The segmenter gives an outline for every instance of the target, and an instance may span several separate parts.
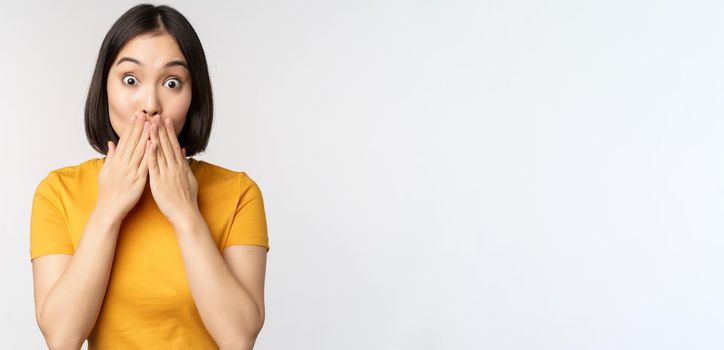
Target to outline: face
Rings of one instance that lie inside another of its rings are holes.
[[[151,121],[159,118],[170,118],[173,122],[177,137],[182,130],[191,101],[191,79],[184,56],[175,40],[167,33],[152,36],[146,34],[137,36],[128,41],[120,51],[114,61],[108,75],[107,88],[110,122],[117,135],[122,136],[126,129],[133,126],[131,117],[136,113]]]

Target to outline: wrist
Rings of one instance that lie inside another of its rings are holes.
[[[204,219],[199,210],[195,208],[186,211],[182,214],[175,218],[169,220],[174,228],[176,232],[192,232],[197,231],[197,227],[202,223],[206,224],[205,223]]]
[[[110,226],[120,226],[125,217],[124,214],[113,211],[102,205],[97,204],[92,212],[91,217],[95,220],[102,224]]]

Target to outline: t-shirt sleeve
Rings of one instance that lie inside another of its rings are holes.
[[[265,247],[269,252],[269,243],[266,217],[263,198],[259,186],[247,174],[241,173],[241,192],[232,221],[228,235],[225,243],[224,248],[234,245],[257,245]]]
[[[30,226],[30,256],[31,260],[39,256],[60,253],[69,254],[73,254],[75,250],[70,237],[65,217],[60,209],[62,206],[58,199],[58,197],[51,184],[52,174],[50,174],[42,180],[36,188],[33,199]]]

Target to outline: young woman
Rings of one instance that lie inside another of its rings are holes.
[[[92,147],[106,156],[51,171],[38,185],[33,200],[30,230],[30,251],[33,273],[36,320],[50,349],[79,349],[87,338],[90,349],[251,349],[265,320],[264,287],[267,253],[269,248],[264,204],[259,186],[245,173],[234,171],[190,157],[206,149],[211,128],[213,107],[211,87],[203,48],[194,29],[182,14],[169,7],[143,4],[131,8],[114,23],[102,43],[85,106],[86,133]]]

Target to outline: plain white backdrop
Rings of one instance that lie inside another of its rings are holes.
[[[258,183],[265,198],[270,239],[266,291],[267,319],[255,349],[724,349],[724,220],[724,118],[724,4],[720,1],[441,1],[310,1],[169,1],[187,17],[199,34],[207,55],[215,99],[215,122],[208,150],[195,158],[247,173]],[[3,165],[2,215],[0,349],[40,349],[46,346],[34,318],[29,239],[29,224],[34,187],[51,170],[100,156],[86,142],[83,123],[84,101],[101,41],[113,22],[136,2],[29,2],[0,5],[0,98]]]

